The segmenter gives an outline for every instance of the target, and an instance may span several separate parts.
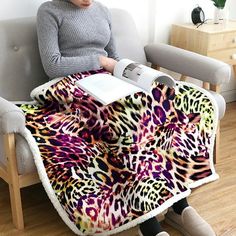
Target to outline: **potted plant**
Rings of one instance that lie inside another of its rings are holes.
[[[214,2],[214,6],[217,8],[222,9],[225,7],[226,0],[211,0]]]
[[[214,4],[215,8],[214,15],[214,23],[217,24],[221,21],[219,20],[223,20],[224,18],[225,13],[223,9],[224,9],[226,1],[227,0],[212,0]]]

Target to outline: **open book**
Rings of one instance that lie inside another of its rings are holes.
[[[119,99],[131,94],[142,91],[147,92],[151,92],[151,87],[154,81],[164,84],[171,88],[175,86],[175,82],[172,77],[162,72],[156,70],[144,65],[135,62],[128,59],[122,59],[116,63],[114,70],[113,75],[109,74],[95,74],[84,78],[75,83],[76,85],[92,96],[105,105],[109,104]]]

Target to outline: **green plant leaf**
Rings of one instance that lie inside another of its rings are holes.
[[[214,7],[215,5],[218,9],[219,8],[223,9],[225,6],[226,0],[212,0],[214,3]]]

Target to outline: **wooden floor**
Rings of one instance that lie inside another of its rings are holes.
[[[236,102],[234,103],[227,104],[227,111],[225,116],[221,123],[221,156],[217,163],[216,167],[217,171],[220,176],[219,180],[194,190],[189,200],[189,201],[198,211],[214,228],[218,236],[236,236]],[[44,236],[49,235],[72,236],[74,235],[70,229],[64,224],[48,199],[41,185],[39,184],[22,190],[22,194],[25,223],[25,231],[17,231],[12,225],[10,209],[8,187],[0,178],[0,236]],[[117,236],[133,236],[137,235],[137,227],[116,235]],[[164,229],[169,232],[171,236],[180,236],[181,234],[169,227],[164,223],[162,223]]]

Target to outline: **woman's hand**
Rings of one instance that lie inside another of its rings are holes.
[[[99,59],[100,64],[103,68],[112,73],[113,73],[114,68],[116,63],[118,62],[112,58],[107,57],[103,56],[100,56]]]

